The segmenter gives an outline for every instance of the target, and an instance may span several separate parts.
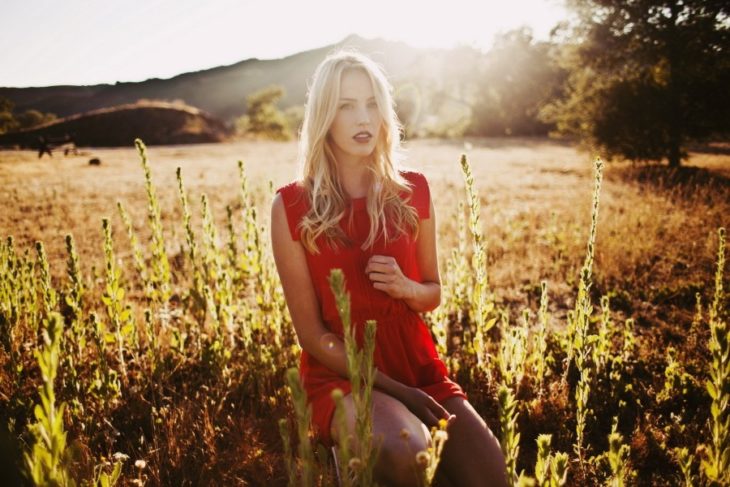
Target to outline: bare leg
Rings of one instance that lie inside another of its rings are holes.
[[[375,469],[375,477],[379,483],[390,486],[414,486],[419,485],[418,467],[415,461],[416,452],[426,450],[431,441],[430,434],[426,426],[399,401],[393,397],[380,391],[373,390],[373,433],[376,440],[381,434],[383,439],[380,453]],[[348,430],[353,433],[355,429],[355,412],[351,394],[344,396],[344,403]],[[332,437],[338,439],[338,434],[333,421],[332,428]],[[407,430],[409,439],[404,439],[401,435],[401,430]]]
[[[441,460],[442,464],[450,481],[456,485],[465,487],[478,486],[501,487],[507,485],[504,458],[498,441],[484,421],[467,400],[461,397],[454,397],[446,400],[441,404],[451,413],[456,415],[456,420],[448,427],[449,438],[445,445]]]

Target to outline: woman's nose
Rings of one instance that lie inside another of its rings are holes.
[[[359,108],[357,114],[358,118],[357,119],[359,124],[366,124],[370,122],[370,115],[367,108],[368,107],[362,108],[363,107]]]

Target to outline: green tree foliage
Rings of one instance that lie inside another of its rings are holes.
[[[485,55],[478,76],[481,86],[473,107],[473,114],[471,124],[467,132],[474,135],[498,136],[503,135],[546,135],[551,128],[550,124],[538,119],[539,110],[548,99],[556,94],[565,77],[564,71],[550,60],[549,52],[552,47],[548,42],[535,42],[530,29],[524,28],[508,32],[496,38],[493,48]]]
[[[15,105],[8,99],[0,96],[0,134],[9,132],[17,129],[17,122],[14,117],[12,112]]]
[[[37,110],[31,109],[18,114],[13,113],[15,106],[12,101],[4,97],[0,97],[0,134],[31,128],[47,123],[51,122],[57,119],[56,115],[51,113],[43,113]]]
[[[237,131],[275,140],[288,140],[292,138],[288,117],[278,109],[277,104],[285,95],[285,89],[278,85],[271,85],[248,96],[247,100],[248,112],[236,122]]]
[[[678,166],[686,154],[687,143],[719,134],[726,134],[730,125],[730,105],[727,88],[730,84],[730,24],[728,3],[711,0],[660,1],[656,0],[572,0],[568,3],[578,16],[573,27],[574,40],[564,45],[558,62],[570,72],[563,95],[543,110],[543,120],[556,123],[559,132],[578,136],[593,148],[601,150],[610,156],[621,156],[634,160],[668,160],[671,166]]]

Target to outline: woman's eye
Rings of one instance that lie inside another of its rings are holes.
[[[347,103],[340,106],[341,109],[349,108],[353,105],[349,104],[351,103]]]
[[[377,108],[378,106],[376,102],[372,102],[370,103],[369,103],[368,107],[371,108]]]

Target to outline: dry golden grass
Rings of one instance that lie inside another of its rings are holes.
[[[730,212],[730,156],[694,153],[679,172],[664,167],[638,166],[623,162],[608,163],[601,192],[593,282],[594,304],[602,294],[612,295],[611,307],[619,315],[636,317],[640,354],[647,369],[636,374],[646,378],[646,391],[661,386],[665,348],[675,345],[689,372],[702,375],[707,358],[684,341],[698,291],[706,302],[711,293],[717,245],[716,228],[727,225]],[[428,176],[438,221],[439,251],[443,260],[456,244],[454,209],[465,198],[459,155],[467,152],[481,199],[487,244],[489,281],[498,301],[516,318],[526,305],[534,312],[538,308],[541,280],[548,280],[552,326],[563,326],[565,313],[572,307],[587,240],[593,184],[592,157],[567,145],[545,139],[481,139],[462,142],[419,140],[407,143],[410,166]],[[65,273],[65,234],[74,234],[84,274],[103,267],[101,217],[108,216],[114,225],[115,251],[130,279],[134,273],[128,241],[116,207],[118,199],[127,207],[141,240],[149,237],[144,179],[138,155],[130,143],[130,149],[85,149],[81,155],[38,160],[35,151],[0,152],[0,239],[13,234],[17,249],[33,251],[33,241],[44,241],[53,274],[59,280]],[[184,252],[185,239],[174,171],[181,166],[193,212],[195,228],[200,228],[200,195],[207,193],[220,230],[224,225],[227,204],[240,209],[237,160],[243,160],[264,221],[268,221],[270,201],[269,180],[275,188],[295,178],[295,142],[243,142],[148,148],[148,152],[161,208],[169,256]],[[280,447],[275,419],[250,416],[222,418],[191,395],[176,403],[153,450],[160,456],[148,459],[182,475],[199,469],[202,480],[282,483]],[[656,433],[650,425],[639,428],[631,441],[638,470],[648,472],[657,455]],[[542,427],[565,419],[545,412],[543,421],[521,424],[525,436],[546,431]],[[194,460],[186,457],[198,440],[205,444]],[[241,399],[236,391],[222,391],[221,401]],[[144,407],[145,399],[131,397],[128,408]],[[100,168],[86,164],[92,156],[103,160]],[[160,483],[151,470],[152,484]]]
[[[592,157],[569,146],[546,139],[476,139],[465,143],[436,140],[417,140],[406,144],[409,166],[425,173],[430,182],[439,226],[439,250],[442,258],[455,246],[454,213],[458,199],[464,199],[463,179],[457,162],[462,151],[468,154],[481,200],[488,248],[489,280],[498,297],[508,303],[536,304],[540,279],[548,279],[551,296],[565,310],[582,261],[589,223],[592,182]],[[716,227],[728,224],[730,157],[723,155],[693,154],[684,169],[690,181],[662,184],[661,177],[668,169],[634,166],[628,163],[609,163],[602,189],[596,248],[595,283],[600,293],[612,292],[651,304],[694,301],[694,292],[705,286],[713,265]],[[101,218],[108,215],[113,223],[120,258],[130,258],[124,229],[117,214],[116,200],[127,206],[138,233],[147,235],[145,192],[138,155],[132,146],[128,149],[85,149],[81,155],[38,160],[34,151],[0,151],[0,236],[14,235],[20,248],[29,248],[36,239],[44,241],[52,264],[65,261],[65,233],[74,234],[85,271],[102,260]],[[149,155],[162,209],[169,253],[177,254],[184,243],[175,171],[180,165],[189,191],[194,218],[199,219],[200,195],[205,192],[211,200],[214,217],[223,225],[226,204],[238,207],[237,159],[244,160],[252,189],[256,192],[264,221],[268,218],[270,198],[268,181],[276,188],[296,177],[296,144],[292,142],[244,142],[149,148]],[[98,168],[87,164],[90,157],[99,157],[103,164]],[[64,273],[62,265],[51,266],[56,277]]]

